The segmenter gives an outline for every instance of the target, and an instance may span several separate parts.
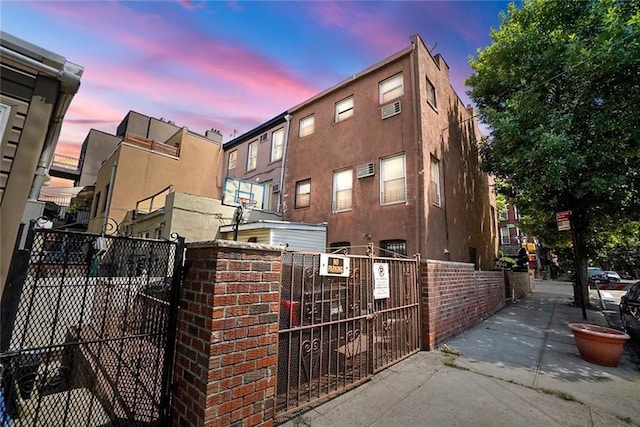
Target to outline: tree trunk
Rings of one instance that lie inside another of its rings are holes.
[[[587,321],[586,309],[589,305],[589,286],[587,269],[588,263],[587,253],[580,230],[572,229],[573,237],[573,241],[575,258],[576,272],[576,282],[574,286],[574,303],[578,306],[583,308],[583,319]]]

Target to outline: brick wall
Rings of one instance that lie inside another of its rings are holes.
[[[431,350],[472,327],[503,307],[505,303],[505,289],[503,271],[475,271],[473,264],[427,260],[421,264],[422,331],[423,341],[423,349]]]
[[[275,397],[281,257],[280,250],[266,245],[227,241],[215,241],[187,245],[186,262],[190,266],[183,284],[174,374],[177,385],[172,405],[172,419],[175,425],[206,426],[272,426]]]

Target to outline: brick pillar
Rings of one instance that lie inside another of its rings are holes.
[[[172,418],[174,425],[207,426],[268,426],[273,424],[276,377],[281,256],[280,250],[268,245],[228,241],[214,241],[187,245],[186,261],[190,267],[183,285],[174,371],[177,386],[172,405]]]

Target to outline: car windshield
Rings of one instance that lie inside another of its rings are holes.
[[[604,275],[605,273],[605,271],[599,268],[593,267],[589,267],[588,270],[588,275],[592,276],[597,275]]]

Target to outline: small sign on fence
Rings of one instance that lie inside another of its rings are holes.
[[[382,299],[389,298],[390,294],[389,287],[389,265],[386,263],[373,263],[374,289],[374,299]]]
[[[342,256],[330,254],[320,254],[320,270],[319,272],[321,276],[330,276],[349,277],[350,268],[349,267],[349,258],[345,256]]]

